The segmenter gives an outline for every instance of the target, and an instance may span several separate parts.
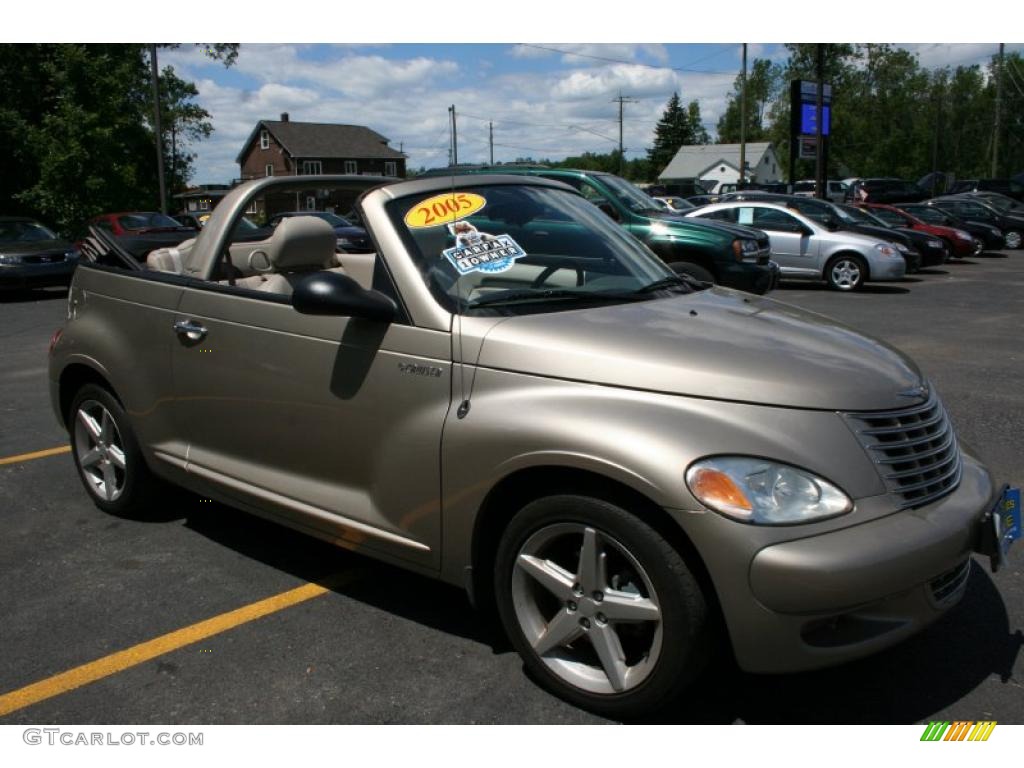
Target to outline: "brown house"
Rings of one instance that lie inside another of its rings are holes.
[[[366,126],[320,123],[291,122],[288,113],[282,113],[280,121],[260,120],[252,131],[236,159],[240,166],[242,181],[270,176],[341,174],[406,177],[405,154],[387,145],[389,140]],[[269,196],[265,199],[257,199],[250,212],[262,217],[289,210],[327,210],[344,214],[355,200],[350,194],[316,189],[303,192]]]

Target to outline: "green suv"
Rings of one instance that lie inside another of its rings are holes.
[[[655,208],[651,198],[628,181],[610,173],[582,170],[533,166],[472,166],[431,170],[422,175],[434,177],[483,173],[538,176],[567,184],[578,190],[586,199],[596,205],[646,245],[676,272],[688,274],[698,279],[757,294],[767,294],[778,284],[779,268],[770,259],[770,241],[764,232],[739,225],[686,219],[676,214]]]

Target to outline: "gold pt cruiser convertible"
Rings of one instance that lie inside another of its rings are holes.
[[[913,362],[892,347],[834,322],[766,298],[707,285],[670,271],[655,255],[569,186],[535,177],[482,175],[407,181],[338,176],[270,178],[243,184],[227,195],[194,241],[151,253],[143,264],[94,231],[70,289],[67,321],[50,346],[53,409],[68,431],[81,481],[98,506],[115,514],[144,514],[167,481],[345,547],[466,588],[477,605],[493,606],[524,662],[555,694],[598,713],[623,718],[661,707],[680,694],[716,650],[730,650],[743,670],[784,673],[839,663],[881,650],[920,630],[962,599],[973,552],[986,553],[997,567],[1019,530],[1019,492],[1001,486],[958,439],[938,395]],[[342,253],[331,225],[313,216],[287,218],[262,242],[232,243],[230,233],[254,200],[294,202],[303,193],[353,198],[376,252]]]

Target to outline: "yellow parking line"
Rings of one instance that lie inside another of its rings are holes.
[[[68,453],[72,450],[69,445],[55,448],[47,449],[29,453],[0,458],[0,465],[12,464],[57,455]]]
[[[355,579],[355,574],[349,573],[335,577],[320,584],[310,583],[234,610],[171,632],[0,696],[0,717],[125,670],[167,653],[327,593],[331,587],[341,586]]]

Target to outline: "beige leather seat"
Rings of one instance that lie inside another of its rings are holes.
[[[184,242],[175,248],[160,248],[149,253],[146,258],[146,266],[148,270],[180,274],[183,270],[183,250],[188,251],[195,239]]]
[[[333,228],[326,221],[312,216],[299,216],[284,219],[276,228],[273,234],[263,247],[253,250],[248,257],[249,270],[258,274],[234,281],[236,286],[256,290],[277,293],[290,296],[295,284],[313,272],[322,271],[345,272],[335,264],[336,235]]]

